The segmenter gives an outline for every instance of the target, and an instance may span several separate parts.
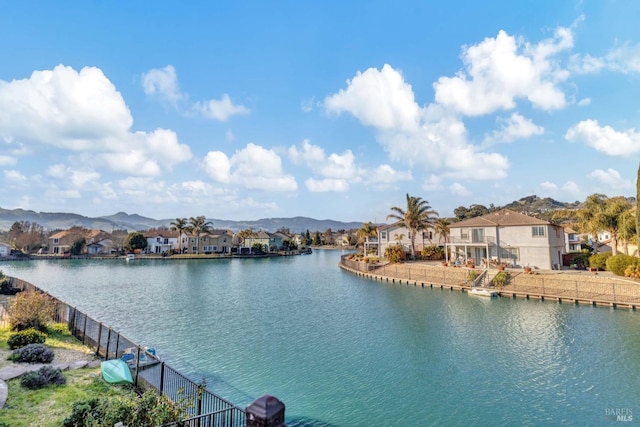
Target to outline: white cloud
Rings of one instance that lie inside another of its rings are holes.
[[[458,196],[469,196],[473,193],[466,188],[466,187],[461,184],[457,182],[455,182],[449,186],[449,190],[454,194]]]
[[[142,75],[142,80],[144,93],[148,95],[156,95],[165,99],[174,105],[186,97],[180,92],[175,68],[171,65],[168,65],[161,69],[152,69]]]
[[[422,186],[422,189],[428,191],[435,191],[442,190],[443,188],[443,178],[440,176],[431,174],[426,180],[425,180]]]
[[[405,82],[400,72],[385,64],[381,70],[370,68],[362,73],[358,72],[354,78],[347,81],[347,88],[325,98],[324,105],[328,112],[335,113],[349,112],[357,118],[365,125],[385,130],[405,130],[415,128],[418,122],[419,108],[414,99],[414,95],[411,86]]]
[[[586,106],[591,104],[591,99],[587,97],[580,100],[575,104],[578,106]]]
[[[386,165],[381,165],[376,168],[372,170],[367,172],[365,177],[363,177],[367,183],[378,184],[392,184],[397,182],[410,181],[414,180],[410,171],[402,172],[397,171],[393,169],[390,165]]]
[[[219,182],[239,185],[246,188],[269,191],[293,191],[298,188],[294,177],[283,173],[280,157],[273,150],[269,150],[249,142],[246,147],[236,153],[230,158],[220,151],[210,152],[204,157],[203,167],[209,177]]]
[[[620,45],[611,49],[602,57],[596,57],[589,54],[581,55],[572,55],[570,62],[570,68],[572,72],[584,74],[596,73],[604,70],[626,74],[634,74],[640,72],[640,44],[633,44],[627,41]]]
[[[312,97],[310,98],[302,101],[301,104],[301,110],[306,113],[310,112],[314,109],[315,99],[316,98]]]
[[[501,126],[499,130],[493,131],[491,135],[485,136],[484,145],[489,145],[498,142],[512,142],[521,139],[525,139],[534,135],[540,135],[544,133],[544,128],[536,125],[530,120],[517,113],[513,113],[509,118],[498,118],[497,121]]]
[[[320,180],[310,178],[305,181],[305,185],[310,192],[345,192],[349,190],[349,185],[347,181],[343,179],[331,179],[327,178]]]
[[[389,154],[391,160],[407,164],[411,167],[421,167],[430,172],[437,172],[474,179],[498,179],[504,177],[509,166],[508,160],[500,154],[482,152],[480,148],[468,143],[464,123],[450,111],[437,104],[422,108],[416,104],[411,86],[404,82],[402,75],[389,65],[385,65],[382,70],[371,68],[357,75],[348,82],[348,87],[325,99],[325,108],[332,113],[348,112],[365,124],[376,128],[378,141]]]
[[[289,159],[296,164],[303,164],[319,175],[328,178],[351,179],[358,177],[358,171],[355,162],[355,157],[350,150],[346,150],[341,154],[333,153],[327,156],[322,148],[311,143],[305,139],[302,146],[302,150],[298,150],[297,146],[291,146],[288,150]]]
[[[70,67],[59,65],[52,70],[34,71],[29,79],[17,80],[10,82],[0,81],[0,136],[6,140],[13,140],[25,143],[36,143],[55,146],[71,150],[114,150],[118,140],[125,136],[133,121],[131,115],[120,94],[99,68],[86,67],[77,72]]]
[[[16,170],[4,170],[3,172],[5,180],[10,182],[17,183],[22,183],[27,181],[27,178],[20,172]]]
[[[589,119],[580,122],[572,127],[566,132],[565,137],[569,142],[582,142],[591,147],[610,156],[626,156],[635,154],[640,152],[640,133],[633,128],[623,131],[617,131],[609,126],[600,126],[598,121]]]
[[[633,183],[631,180],[623,179],[619,172],[617,170],[610,168],[606,169],[608,170],[597,169],[592,172],[587,176],[593,178],[600,183],[606,185],[611,188],[620,190],[633,188]]]
[[[0,166],[9,166],[14,165],[17,163],[17,159],[15,157],[3,155],[0,155]]]
[[[212,152],[208,152],[204,159],[203,163],[205,171],[209,177],[218,182],[225,183],[231,182],[231,167],[230,162],[225,153],[218,151],[214,151]]]
[[[546,110],[562,109],[566,104],[565,95],[557,85],[568,77],[567,72],[559,68],[553,58],[556,54],[573,46],[572,31],[566,28],[558,28],[552,39],[544,40],[535,46],[514,37],[501,30],[495,38],[486,38],[481,43],[467,47],[463,50],[462,57],[465,68],[453,77],[442,77],[434,84],[435,98],[437,102],[463,114],[472,116],[488,114],[500,109],[507,110],[515,108],[517,98],[526,98],[534,107]]]
[[[557,185],[548,181],[546,181],[540,184],[540,188],[545,191],[549,191],[554,192],[558,190],[558,189]]]
[[[581,191],[577,183],[576,183],[572,181],[567,181],[561,188],[562,191],[570,195],[577,196],[581,195]]]
[[[235,136],[231,129],[228,129],[225,134],[225,137],[227,141],[231,141],[230,142],[235,140]]]
[[[59,65],[52,70],[34,71],[29,78],[10,82],[0,81],[0,138],[15,144],[24,153],[22,146],[53,146],[73,152],[89,153],[113,171],[136,175],[158,175],[161,171],[160,165],[168,168],[191,157],[190,147],[178,143],[176,134],[169,130],[159,129],[150,133],[129,131],[134,121],[121,95],[99,68],[85,67],[78,72],[70,67]]]
[[[234,105],[231,100],[228,94],[224,94],[220,100],[213,99],[202,102],[195,103],[193,108],[208,118],[226,122],[231,116],[248,114],[251,111],[243,105]]]

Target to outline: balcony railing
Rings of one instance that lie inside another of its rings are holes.
[[[466,237],[450,236],[448,240],[450,244],[473,244],[484,245],[488,244],[491,245],[495,245],[497,239],[493,236],[472,236],[470,235]]]

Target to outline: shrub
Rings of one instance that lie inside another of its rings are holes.
[[[63,422],[63,427],[82,427],[91,425],[104,418],[104,409],[101,401],[97,398],[91,398],[83,400],[77,401],[72,404],[72,411],[71,415],[65,418]]]
[[[398,263],[406,260],[406,253],[401,245],[392,245],[386,247],[385,252],[385,257],[392,263]]]
[[[23,347],[29,344],[43,344],[46,340],[46,334],[43,333],[35,329],[32,328],[12,333],[7,340],[8,347],[12,350]]]
[[[508,275],[505,271],[501,271],[496,274],[492,280],[492,284],[493,283],[495,287],[501,287],[505,285],[506,285],[509,276]]]
[[[9,358],[14,362],[31,363],[51,363],[54,358],[54,352],[50,349],[42,344],[30,344],[18,349],[13,350]]]
[[[33,291],[18,293],[11,303],[9,309],[10,324],[12,330],[22,330],[32,328],[42,331],[46,331],[46,324],[53,319],[55,304],[53,300],[45,294]]]
[[[113,426],[116,422],[122,422],[126,425],[140,427],[151,427],[180,421],[185,417],[185,402],[174,403],[165,395],[159,396],[156,391],[148,390],[139,397],[106,399],[100,400],[95,398],[74,402],[72,409],[72,414],[64,420],[63,427]]]
[[[21,291],[21,290],[22,289],[13,287],[9,279],[4,276],[0,277],[0,294],[7,295],[14,295]]]
[[[591,255],[588,259],[589,266],[592,268],[595,268],[599,270],[606,270],[606,263],[607,259],[611,257],[611,252],[605,252],[597,254]]]
[[[63,337],[68,337],[72,335],[66,323],[51,323],[47,325],[46,334],[50,336]]]
[[[442,248],[438,246],[434,245],[430,245],[422,248],[421,252],[421,256],[425,259],[442,259],[444,254],[444,252]]]
[[[636,279],[640,279],[640,265],[636,264],[637,265],[630,265],[626,268],[624,272],[624,276]]]
[[[67,383],[60,369],[48,366],[44,366],[38,370],[25,373],[21,378],[21,385],[26,388],[31,389],[37,389],[49,385],[61,385]]]
[[[609,257],[606,261],[606,269],[612,272],[617,275],[621,276],[625,276],[625,271],[629,266],[633,266],[637,265],[640,260],[635,257],[623,254],[619,254]]]
[[[480,273],[478,271],[474,270],[469,270],[468,275],[468,280],[472,282],[478,277]]]

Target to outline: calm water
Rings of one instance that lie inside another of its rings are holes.
[[[287,422],[293,426],[555,425],[616,425],[616,420],[606,412],[616,409],[631,411],[634,425],[640,420],[640,312],[534,301],[478,298],[463,293],[370,281],[341,271],[338,267],[340,251],[315,251],[313,255],[276,259],[236,260],[36,261],[0,264],[5,274],[22,278],[43,288],[141,344],[155,347],[165,361],[197,381],[204,377],[212,390],[242,406],[268,392],[286,403]]]

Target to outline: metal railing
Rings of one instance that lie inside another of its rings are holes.
[[[139,345],[130,340],[111,328],[92,318],[85,313],[50,295],[33,284],[17,278],[9,278],[13,286],[24,291],[34,291],[46,294],[55,302],[54,322],[67,324],[71,333],[85,345],[90,348],[95,348],[95,355],[106,360],[120,358],[126,353],[133,354],[132,360],[128,362],[136,386],[142,388],[152,388],[165,395],[174,402],[180,404],[191,417],[175,425],[225,427],[244,427],[246,423],[246,415],[244,409],[206,389],[206,383],[196,383],[158,358],[153,351]],[[8,322],[5,307],[0,307],[0,322]]]

